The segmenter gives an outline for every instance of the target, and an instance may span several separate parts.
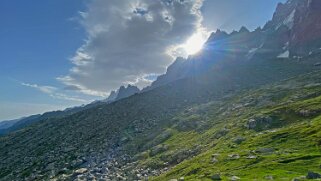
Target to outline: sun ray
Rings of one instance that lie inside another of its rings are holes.
[[[183,46],[185,50],[188,55],[192,55],[197,53],[202,49],[205,42],[206,42],[206,37],[202,34],[204,33],[198,32],[191,36]]]

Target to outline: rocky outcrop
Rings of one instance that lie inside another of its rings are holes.
[[[129,85],[127,87],[123,86],[120,87],[118,91],[118,93],[116,99],[116,100],[120,100],[121,99],[126,98],[140,92],[139,88],[135,86]]]
[[[111,92],[108,98],[104,100],[103,101],[103,102],[107,102],[108,103],[113,102],[118,100],[123,99],[138,93],[140,92],[140,89],[138,87],[130,85],[126,86],[128,87],[122,86],[116,91],[111,91]]]

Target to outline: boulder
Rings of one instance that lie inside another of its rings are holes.
[[[212,157],[211,163],[212,162],[214,164],[220,161],[215,157]]]
[[[219,162],[218,158],[217,157],[221,154],[212,154],[211,159],[211,163],[215,163]]]
[[[232,181],[236,181],[240,180],[240,178],[236,176],[232,176],[230,180]]]
[[[266,178],[264,179],[269,180],[274,180],[274,177],[270,175],[264,177]]]
[[[226,135],[226,133],[227,135],[230,130],[226,128],[224,128],[220,130],[214,135],[214,138],[218,139]]]
[[[251,155],[247,156],[247,159],[256,159],[258,157],[255,155]]]
[[[77,170],[76,169],[75,174],[79,175],[77,174],[82,174],[86,172],[87,172],[88,169],[84,168],[81,168]]]
[[[309,171],[306,177],[308,179],[317,179],[321,178],[321,174],[310,171]]]
[[[249,120],[248,120],[247,124],[247,128],[250,129],[258,131],[269,129],[273,127],[273,125],[276,121],[277,120],[273,120],[271,117],[267,116],[262,116],[264,117],[259,117],[253,118]]]
[[[314,66],[321,66],[321,62],[317,62],[319,63],[315,63]]]
[[[220,174],[215,174],[211,176],[211,179],[214,180],[222,180]]]
[[[238,154],[231,154],[227,156],[231,159],[239,159],[240,157],[240,155]]]
[[[255,151],[258,153],[267,154],[275,152],[275,149],[273,148],[260,148]]]
[[[237,144],[241,144],[242,142],[246,140],[244,137],[239,136],[237,137],[232,141]]]

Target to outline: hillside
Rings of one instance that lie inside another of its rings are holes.
[[[94,177],[109,178],[116,178],[118,174],[131,178],[139,173],[129,173],[120,167],[130,165],[137,169],[141,167],[158,170],[148,176],[157,175],[163,172],[162,167],[167,161],[170,166],[174,166],[184,160],[207,151],[209,147],[194,147],[199,143],[198,138],[212,142],[216,141],[215,136],[208,136],[209,133],[216,134],[222,134],[213,132],[218,127],[211,120],[216,120],[229,114],[223,112],[217,115],[205,116],[212,111],[217,111],[230,104],[239,107],[244,107],[234,99],[228,101],[228,97],[242,96],[245,90],[247,96],[254,95],[247,89],[254,89],[259,86],[277,81],[315,70],[319,70],[319,67],[303,62],[296,63],[292,60],[267,60],[262,62],[253,62],[241,68],[239,65],[229,64],[239,67],[237,72],[232,68],[223,75],[218,77],[217,72],[210,72],[201,76],[180,80],[168,85],[109,104],[99,106],[59,119],[52,118],[30,126],[1,138],[0,152],[1,164],[1,177],[5,180],[17,178],[38,178],[36,179],[67,177],[76,178],[77,174],[86,178]],[[276,88],[282,89],[272,92],[268,89],[259,91],[262,95],[250,99],[263,107],[281,99],[284,95],[284,102],[292,101],[286,91],[290,91],[287,85],[282,82]],[[302,82],[301,86],[294,84],[295,90],[305,96],[310,94],[301,91],[305,85],[312,85],[314,92],[319,90],[319,71],[314,74],[308,74],[307,79],[297,80]],[[244,120],[248,114],[243,111],[234,116],[234,124],[245,124],[237,121]],[[201,114],[180,118],[182,113],[186,113],[195,109],[200,109]],[[220,102],[219,108],[207,108],[213,102]],[[260,112],[263,108],[258,107],[254,103],[253,112]],[[159,160],[161,155],[168,154],[169,160]],[[235,127],[238,134],[243,135],[244,129]],[[166,142],[173,139],[170,143],[178,146],[173,149]],[[224,122],[228,129],[235,128]],[[149,151],[156,149],[151,158]],[[276,102],[271,109],[276,109],[278,104]],[[158,155],[164,149],[169,151]],[[204,133],[200,135],[196,134],[199,130]],[[291,71],[289,71],[289,61],[291,61]],[[192,146],[192,150],[184,146]],[[267,79],[261,79],[263,75]],[[194,175],[200,175],[196,171]],[[187,142],[183,143],[182,138]],[[267,66],[262,66],[264,62]],[[245,73],[251,71],[249,75]],[[273,70],[273,74],[268,73]],[[170,160],[171,156],[175,160]],[[136,170],[130,167],[130,170]]]
[[[271,21],[263,27],[251,32],[244,27],[229,34],[219,29],[209,37],[202,52],[184,59],[180,57],[170,66],[165,74],[161,76],[150,86],[138,94],[138,88],[128,86],[129,93],[123,88],[111,95],[114,99],[122,94],[122,98],[111,103],[101,102],[63,113],[58,112],[29,123],[0,138],[0,180],[154,180],[158,181],[209,180],[292,180],[321,179],[321,61],[320,42],[318,38],[319,26],[304,20],[311,19],[316,21],[321,9],[317,0],[290,0],[286,3],[279,5]],[[316,39],[297,39],[306,28],[312,28]]]

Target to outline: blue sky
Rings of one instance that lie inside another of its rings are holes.
[[[111,46],[112,42],[120,42],[119,47],[123,46],[122,41],[126,41],[120,36],[129,38],[133,31],[133,36],[144,36],[144,31],[136,28],[116,30],[118,20],[108,11],[108,6],[118,6],[126,10],[129,0],[112,0],[108,1],[100,0],[35,0],[31,1],[17,0],[0,0],[0,48],[1,52],[0,81],[1,85],[0,92],[0,120],[5,120],[47,111],[61,109],[72,106],[84,104],[96,99],[103,99],[106,94],[97,94],[105,91],[106,93],[122,84],[131,83],[142,86],[148,84],[150,75],[163,73],[165,69],[173,60],[162,60],[168,55],[161,55],[150,63],[137,61],[144,55],[139,55],[136,61],[122,55],[121,59],[129,61],[132,69],[128,70],[129,64],[122,62],[126,67],[118,67],[120,61],[108,59],[108,63],[98,60],[114,55],[115,52],[105,52],[106,49],[118,47]],[[202,25],[209,30],[213,31],[218,28],[230,31],[245,25],[251,29],[264,24],[272,15],[279,0],[206,0],[200,10],[204,21]],[[177,37],[176,32],[183,35],[181,39],[177,39],[177,43],[181,43],[193,34],[192,30],[197,31],[196,27],[191,27],[189,31],[176,31],[170,33]],[[97,60],[102,66],[91,64],[90,68],[78,64],[88,60]],[[110,74],[98,73],[103,71],[110,72],[117,69],[126,70],[127,74],[114,73]],[[147,14],[145,23],[138,16],[136,19],[143,28],[148,20]],[[191,20],[199,23],[200,17],[194,15]],[[114,27],[109,31],[101,31],[106,27]],[[131,47],[122,53],[135,51]],[[92,54],[93,50],[100,51],[99,54]],[[194,22],[184,26],[194,26]],[[147,60],[154,55],[146,55]],[[132,38],[133,43],[139,41]],[[188,17],[181,16],[175,19]],[[150,38],[147,42],[154,41]],[[87,75],[93,75],[89,79]],[[158,51],[154,49],[149,52]],[[117,33],[112,32],[113,28]],[[170,37],[162,37],[165,39]],[[154,46],[158,48],[164,47]],[[118,48],[117,52],[121,52]]]

